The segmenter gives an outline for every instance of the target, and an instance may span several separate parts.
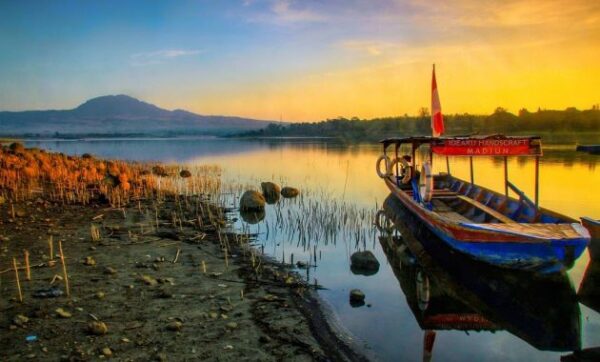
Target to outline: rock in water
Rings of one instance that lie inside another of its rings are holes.
[[[266,201],[264,197],[259,192],[252,190],[247,190],[242,196],[240,200],[240,210],[245,211],[250,211],[263,210],[265,206]]]
[[[378,272],[380,265],[376,258],[371,251],[363,251],[352,254],[351,259],[351,271],[355,274],[368,275],[372,275]]]
[[[350,303],[352,307],[358,307],[364,305],[365,295],[360,289],[352,289],[349,295]]]
[[[254,211],[240,211],[240,214],[243,220],[249,224],[256,224],[261,221],[265,218],[265,211],[263,210],[258,210]]]
[[[287,186],[281,190],[281,195],[285,198],[293,198],[298,196],[299,194],[299,190],[295,188]]]
[[[268,203],[271,204],[275,203],[279,200],[281,191],[280,186],[272,182],[262,182],[261,185],[263,195]]]

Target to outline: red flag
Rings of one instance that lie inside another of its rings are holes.
[[[432,87],[431,110],[431,121],[432,133],[434,137],[438,137],[444,133],[444,127],[443,116],[441,112],[441,106],[439,98],[435,73],[435,65],[433,66],[432,81]]]

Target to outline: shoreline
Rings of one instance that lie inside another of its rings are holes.
[[[90,200],[86,203],[70,202],[35,193],[30,197],[12,201],[6,189],[0,189],[0,271],[0,330],[0,345],[12,347],[0,349],[0,358],[7,361],[27,359],[82,360],[93,358],[116,358],[126,360],[158,360],[196,358],[218,358],[234,360],[243,357],[259,360],[321,360],[362,361],[367,359],[352,347],[330,323],[317,294],[289,267],[261,254],[250,245],[248,236],[228,231],[225,211],[201,196],[166,195],[155,197],[138,197],[119,205],[111,205],[107,199]],[[62,243],[68,272],[70,296],[66,296],[66,286],[57,252],[59,239]],[[13,256],[17,261],[23,302],[19,302],[14,271],[11,266]],[[36,298],[32,295],[51,288],[63,294],[53,298]],[[26,280],[24,249],[30,254],[31,280]],[[95,322],[102,322],[109,331],[98,334],[88,327]],[[54,248],[53,255],[49,252],[50,239]]]

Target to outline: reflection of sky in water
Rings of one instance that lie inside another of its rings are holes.
[[[338,203],[345,202],[349,208],[374,212],[388,194],[388,190],[376,175],[374,163],[380,151],[378,145],[326,145],[316,142],[259,142],[228,139],[200,138],[171,140],[114,140],[29,142],[27,146],[36,146],[72,154],[91,153],[102,157],[172,162],[220,164],[223,168],[225,180],[259,187],[261,181],[270,180],[304,190],[304,202],[317,201],[325,205],[336,199]],[[310,278],[329,289],[320,292],[336,314],[343,326],[364,342],[383,359],[421,360],[423,334],[409,309],[404,295],[379,244],[370,230],[370,220],[362,220],[359,228],[366,233],[359,246],[373,251],[381,265],[379,273],[368,277],[352,274],[349,268],[349,255],[355,251],[355,241],[347,236],[338,238],[335,245],[319,239],[317,267],[310,270]],[[540,205],[576,217],[586,215],[600,219],[600,193],[596,190],[600,182],[600,170],[595,167],[600,157],[575,152],[570,148],[547,148],[540,167]],[[472,360],[557,360],[562,353],[539,351],[507,332],[478,332],[442,331],[437,333],[433,359],[455,361]],[[266,252],[280,259],[284,253],[287,262],[293,252],[295,261],[310,259],[310,251],[297,244],[297,239],[282,232],[274,233],[276,208],[268,205],[264,222],[249,227],[251,232],[261,230],[260,237]],[[475,183],[497,190],[503,190],[502,159],[478,158],[475,162]],[[533,194],[533,159],[509,159],[509,178],[529,195]],[[584,348],[600,346],[600,318],[598,313],[582,305],[582,342]],[[365,292],[367,301],[372,307],[352,308],[348,302],[348,292],[357,287]],[[576,288],[581,281],[590,255],[585,253],[569,273]],[[469,179],[468,159],[451,158],[451,172],[460,178]],[[298,200],[282,204],[283,213],[289,210],[301,211]],[[433,169],[445,171],[445,160],[436,157]]]

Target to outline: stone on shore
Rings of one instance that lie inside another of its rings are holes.
[[[97,321],[93,321],[88,324],[87,329],[88,333],[99,336],[104,335],[108,333],[108,329],[105,323],[103,322]]]

